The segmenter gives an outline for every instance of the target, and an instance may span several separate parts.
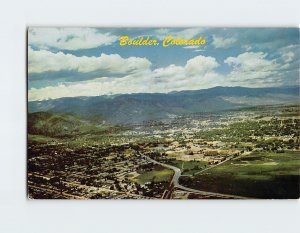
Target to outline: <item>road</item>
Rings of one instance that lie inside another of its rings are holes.
[[[206,171],[222,164],[228,161],[233,159],[235,157],[228,157],[227,159],[221,162],[216,164],[216,165],[211,166],[200,171],[195,173],[195,175],[197,175]]]
[[[198,190],[190,188],[184,186],[179,184],[179,179],[181,175],[181,170],[178,168],[174,166],[167,164],[162,163],[152,159],[146,155],[140,154],[142,157],[151,162],[173,170],[174,172],[174,174],[171,183],[174,187],[175,188],[181,189],[186,191],[195,193],[211,197],[215,198],[230,199],[244,199],[248,197],[245,197],[234,195],[225,194],[210,192]],[[223,163],[227,161],[229,161],[228,160],[221,162]],[[208,170],[210,168],[208,168],[204,170]],[[214,167],[218,165],[213,166]],[[222,163],[218,164],[219,165]]]

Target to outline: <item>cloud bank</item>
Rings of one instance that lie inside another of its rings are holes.
[[[141,70],[147,69],[151,66],[151,62],[145,58],[131,57],[126,59],[117,54],[112,54],[108,55],[103,53],[98,57],[93,56],[91,57],[84,56],[78,57],[71,54],[66,54],[62,52],[55,53],[45,50],[34,51],[30,46],[28,49],[28,70],[29,74],[34,73],[41,73],[49,71],[74,70],[83,73],[90,72],[98,70],[103,70],[108,71],[111,73],[120,73],[124,74],[129,72],[133,72]]]
[[[98,32],[96,28],[30,28],[28,32],[28,37],[29,45],[34,45],[39,48],[44,49],[54,48],[67,50],[71,50],[86,49],[98,47],[104,45],[109,45],[116,41],[118,37],[109,33],[102,33]]]
[[[89,96],[137,93],[165,93],[173,91],[196,90],[220,86],[268,87],[275,86],[299,85],[299,30],[282,28],[276,29],[207,29],[195,28],[137,29],[118,29],[74,28],[30,28],[28,34],[28,76],[29,80],[28,97],[29,101],[52,99],[66,97]],[[129,48],[117,46],[118,35],[127,35],[134,37],[148,35],[163,38],[168,35],[175,37],[189,38],[204,36],[208,42],[205,47],[181,46],[166,49],[144,48]]]

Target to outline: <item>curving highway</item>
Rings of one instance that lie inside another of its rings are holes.
[[[248,197],[244,197],[235,195],[224,194],[211,192],[197,190],[195,189],[189,188],[179,184],[179,179],[181,175],[181,170],[178,168],[174,166],[167,164],[162,163],[152,159],[146,155],[140,154],[140,156],[153,163],[156,164],[160,165],[173,170],[174,172],[174,174],[171,183],[173,184],[174,188],[176,188],[190,192],[191,192],[207,196],[214,198],[225,199],[244,199]],[[209,170],[207,169],[206,169],[204,170]],[[217,165],[213,166],[214,167]]]

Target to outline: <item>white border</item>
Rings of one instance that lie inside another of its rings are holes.
[[[0,40],[0,76],[1,80],[0,91],[1,110],[0,117],[1,126],[0,175],[0,232],[44,233],[65,232],[79,233],[88,232],[156,233],[165,232],[179,233],[186,232],[238,232],[251,233],[255,232],[286,233],[297,233],[299,229],[300,206],[298,201],[145,201],[27,201],[26,196],[26,98],[26,27],[38,25],[47,26],[51,25],[80,26],[216,26],[261,26],[298,26],[300,22],[300,1],[270,1],[251,0],[247,1],[229,0],[223,1],[209,0],[203,1],[123,0],[96,1],[86,0],[78,2],[74,0],[66,1],[59,0],[45,1],[32,0],[22,1],[11,0],[1,3],[0,12],[1,35]]]

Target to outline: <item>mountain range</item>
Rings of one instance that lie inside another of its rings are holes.
[[[292,104],[299,104],[299,87],[281,87],[259,88],[233,87],[215,87],[209,89],[163,93],[149,93],[127,94],[104,96],[82,97],[65,97],[63,98],[28,102],[28,113],[39,112],[74,113],[79,116],[97,119],[115,124],[132,123],[154,120],[176,116],[181,116],[187,114],[207,112],[213,112],[248,107],[265,105]]]

